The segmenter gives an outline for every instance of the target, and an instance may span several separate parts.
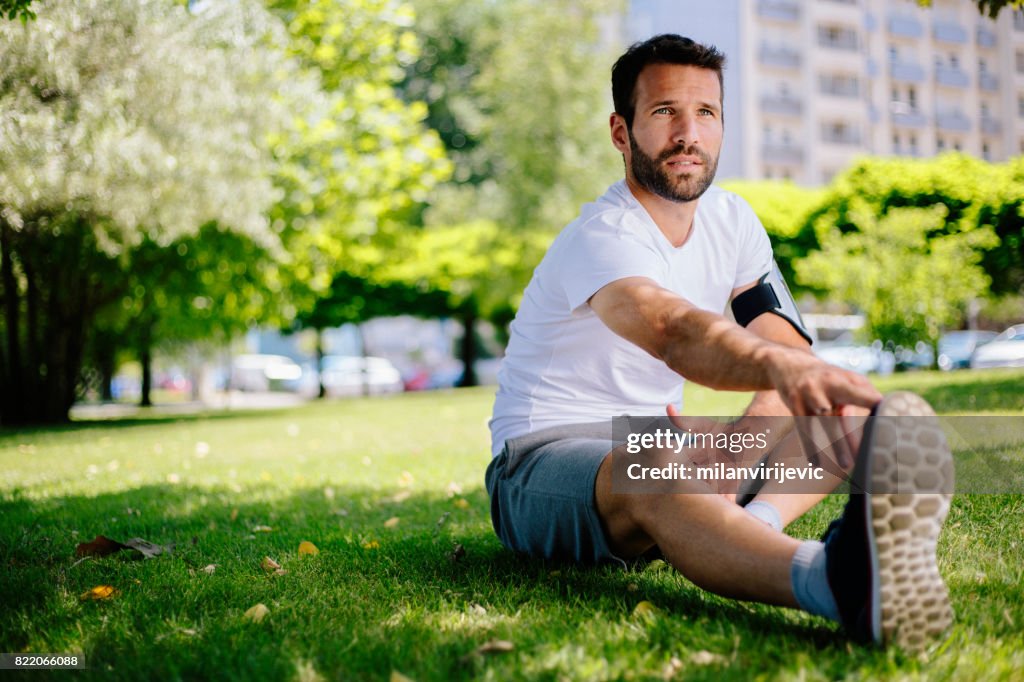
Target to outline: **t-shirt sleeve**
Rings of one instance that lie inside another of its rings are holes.
[[[631,224],[628,215],[622,216],[623,220],[613,220],[614,214],[593,219],[580,227],[568,243],[561,265],[560,277],[568,302],[570,311],[574,311],[589,300],[599,289],[614,281],[628,277],[646,277],[664,285],[665,273],[665,263],[642,226]]]
[[[741,243],[733,289],[754,282],[770,271],[774,258],[771,244],[766,231],[751,207],[743,199],[738,199],[740,245]]]

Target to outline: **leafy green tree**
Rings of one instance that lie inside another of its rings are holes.
[[[617,2],[510,0],[498,3],[481,0],[414,0],[416,31],[422,45],[420,56],[409,68],[401,90],[409,101],[426,101],[429,113],[427,120],[441,135],[455,168],[452,180],[433,192],[422,216],[423,230],[403,234],[396,251],[404,256],[400,261],[382,258],[380,266],[386,275],[447,292],[452,310],[464,326],[460,355],[466,368],[463,383],[473,384],[474,326],[479,319],[489,319],[501,329],[510,321],[526,282],[554,234],[606,185],[621,176],[621,163],[608,138],[606,114],[611,111],[608,82],[611,65],[620,46],[601,40],[598,19],[621,8]]]
[[[160,246],[194,234],[212,219],[272,250],[280,244],[277,233],[269,227],[265,212],[278,196],[269,179],[277,163],[263,142],[273,131],[288,130],[295,111],[316,100],[318,89],[276,48],[286,37],[275,19],[249,3],[223,3],[193,17],[176,4],[154,0],[57,0],[40,4],[35,22],[0,24],[0,110],[6,113],[0,120],[0,292],[4,300],[0,347],[0,382],[4,385],[0,415],[3,423],[64,421],[74,398],[86,336],[101,310],[130,294],[125,277],[137,248],[148,240]]]
[[[988,16],[993,19],[997,18],[999,14],[1004,8],[1019,9],[1024,5],[1024,0],[974,0],[980,13]],[[933,4],[933,0],[918,0],[918,4],[922,6],[929,7]]]
[[[967,302],[983,294],[988,287],[989,279],[979,264],[982,249],[992,246],[997,239],[990,227],[975,227],[968,223],[948,223],[949,211],[942,203],[927,207],[894,207],[880,215],[865,201],[852,201],[846,208],[849,229],[842,229],[832,214],[824,214],[816,225],[822,248],[796,263],[797,276],[805,284],[822,288],[863,311],[867,321],[867,330],[873,337],[912,347],[918,340],[928,340],[934,348],[942,329],[960,320]]]
[[[749,203],[770,236],[776,260],[782,273],[791,289],[796,293],[802,289],[795,276],[794,263],[819,247],[811,218],[821,207],[824,196],[824,190],[805,188],[789,182],[767,181],[733,181],[723,184],[724,188],[737,193]]]

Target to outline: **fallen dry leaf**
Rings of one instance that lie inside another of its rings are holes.
[[[636,617],[648,618],[657,615],[658,609],[651,602],[644,600],[638,603],[634,609],[632,615]]]
[[[410,498],[412,494],[409,490],[405,489],[398,492],[389,499],[393,503],[398,504],[403,502]]]
[[[460,509],[468,509],[470,505],[468,501],[464,498],[456,498],[453,505]]]
[[[114,587],[107,585],[99,585],[87,591],[80,596],[80,600],[84,601],[95,600],[106,600],[111,598],[119,592]]]
[[[258,603],[247,610],[244,614],[244,618],[257,623],[261,622],[269,612],[269,610],[263,603]]]
[[[312,542],[306,541],[302,541],[299,546],[298,551],[299,556],[306,555],[314,556],[319,554],[319,550]]]
[[[100,557],[115,553],[125,548],[125,545],[117,541],[113,540],[99,534],[95,539],[90,542],[77,544],[75,552],[76,556],[98,556]]]
[[[267,572],[272,572],[281,569],[281,565],[277,562],[268,556],[265,556],[260,565],[263,570]]]
[[[258,525],[252,528],[252,532],[256,533],[257,532],[261,532],[268,533],[273,531],[272,527],[264,525]]]
[[[238,517],[239,511],[237,508],[233,508],[230,514],[230,519],[233,523]]]
[[[378,549],[380,546],[379,542],[375,540],[370,540],[361,544],[364,549]]]
[[[165,553],[169,554],[173,549],[173,545],[164,546],[155,544],[141,538],[132,538],[123,543],[100,535],[92,541],[87,543],[81,543],[76,546],[76,556],[107,556],[125,549],[130,549],[137,552],[147,559],[153,558]]]
[[[706,665],[727,663],[728,659],[721,655],[705,650],[694,652],[690,657],[690,661],[696,665]]]
[[[385,528],[394,528],[399,524],[400,520],[398,517],[392,517],[387,520],[383,524]]]
[[[169,554],[172,552],[174,545],[163,546],[155,544],[141,538],[132,538],[122,543],[127,547],[139,552],[147,559],[153,558],[162,554]]]
[[[389,682],[414,682],[411,678],[397,671],[392,670],[389,678]]]
[[[217,567],[216,564],[210,564],[200,569],[205,573],[209,575],[213,575],[215,571]]]
[[[460,560],[466,556],[466,551],[464,547],[460,544],[454,544],[452,551],[448,553],[448,557],[451,562],[454,563]]]
[[[505,640],[490,640],[479,646],[473,651],[461,658],[464,662],[476,656],[488,655],[511,652],[515,648],[512,642]]]

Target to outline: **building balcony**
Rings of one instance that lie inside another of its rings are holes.
[[[920,129],[926,127],[928,123],[927,117],[917,109],[910,106],[902,102],[892,102],[890,105],[890,118],[892,125],[902,127]]]
[[[967,73],[959,69],[937,66],[935,70],[935,79],[938,84],[950,87],[965,88],[970,85],[970,79]]]
[[[804,160],[804,152],[801,146],[791,143],[765,143],[761,145],[762,157],[765,161],[774,164],[802,164]]]
[[[801,56],[799,52],[793,49],[776,47],[762,46],[759,52],[760,62],[764,65],[785,68],[799,68],[801,61]]]
[[[847,99],[860,99],[860,91],[859,84],[855,82],[832,82],[825,80],[819,81],[819,91],[822,95]]]
[[[989,91],[998,91],[999,81],[997,77],[988,73],[980,73],[978,76],[978,84],[981,89]]]
[[[969,118],[961,112],[957,111],[938,112],[935,117],[936,126],[941,130],[951,132],[969,132],[971,128],[971,122]]]
[[[968,42],[968,34],[967,30],[957,24],[946,21],[938,21],[933,23],[933,35],[935,40],[955,44],[964,44]]]
[[[836,35],[832,34],[827,31],[819,30],[818,37],[818,45],[823,48],[835,50],[850,51],[855,52],[859,50],[858,40],[855,33],[844,33]]]
[[[920,65],[912,62],[902,61],[895,61],[890,64],[890,75],[893,80],[915,83],[920,83],[924,82],[926,75],[924,68]]]
[[[997,37],[995,32],[984,26],[978,26],[976,30],[976,43],[979,47],[992,48],[996,47],[997,43]]]
[[[845,146],[860,146],[862,142],[861,136],[858,131],[849,130],[842,132],[838,132],[828,128],[823,129],[821,138],[824,143]]]
[[[998,120],[990,117],[982,117],[980,121],[980,128],[982,133],[990,135],[1001,135],[1001,125]]]
[[[760,100],[762,111],[768,113],[795,116],[799,116],[802,112],[803,108],[802,102],[797,98],[788,95],[774,94],[767,94],[761,96]]]
[[[794,22],[799,20],[800,12],[800,4],[794,0],[759,0],[757,7],[757,12],[759,16],[769,19],[788,22]]]
[[[891,34],[898,36],[910,38],[919,38],[923,36],[924,32],[922,23],[915,18],[910,16],[903,16],[896,15],[888,17],[888,29]]]

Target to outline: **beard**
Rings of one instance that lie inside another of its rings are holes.
[[[677,145],[661,152],[656,158],[649,156],[639,148],[631,130],[628,131],[631,153],[631,169],[634,179],[646,190],[664,199],[676,202],[691,202],[703,195],[713,181],[717,168],[717,158],[713,159],[706,153],[694,146]],[[703,171],[698,175],[688,174],[671,176],[663,164],[670,158],[677,155],[695,156],[701,159]]]

